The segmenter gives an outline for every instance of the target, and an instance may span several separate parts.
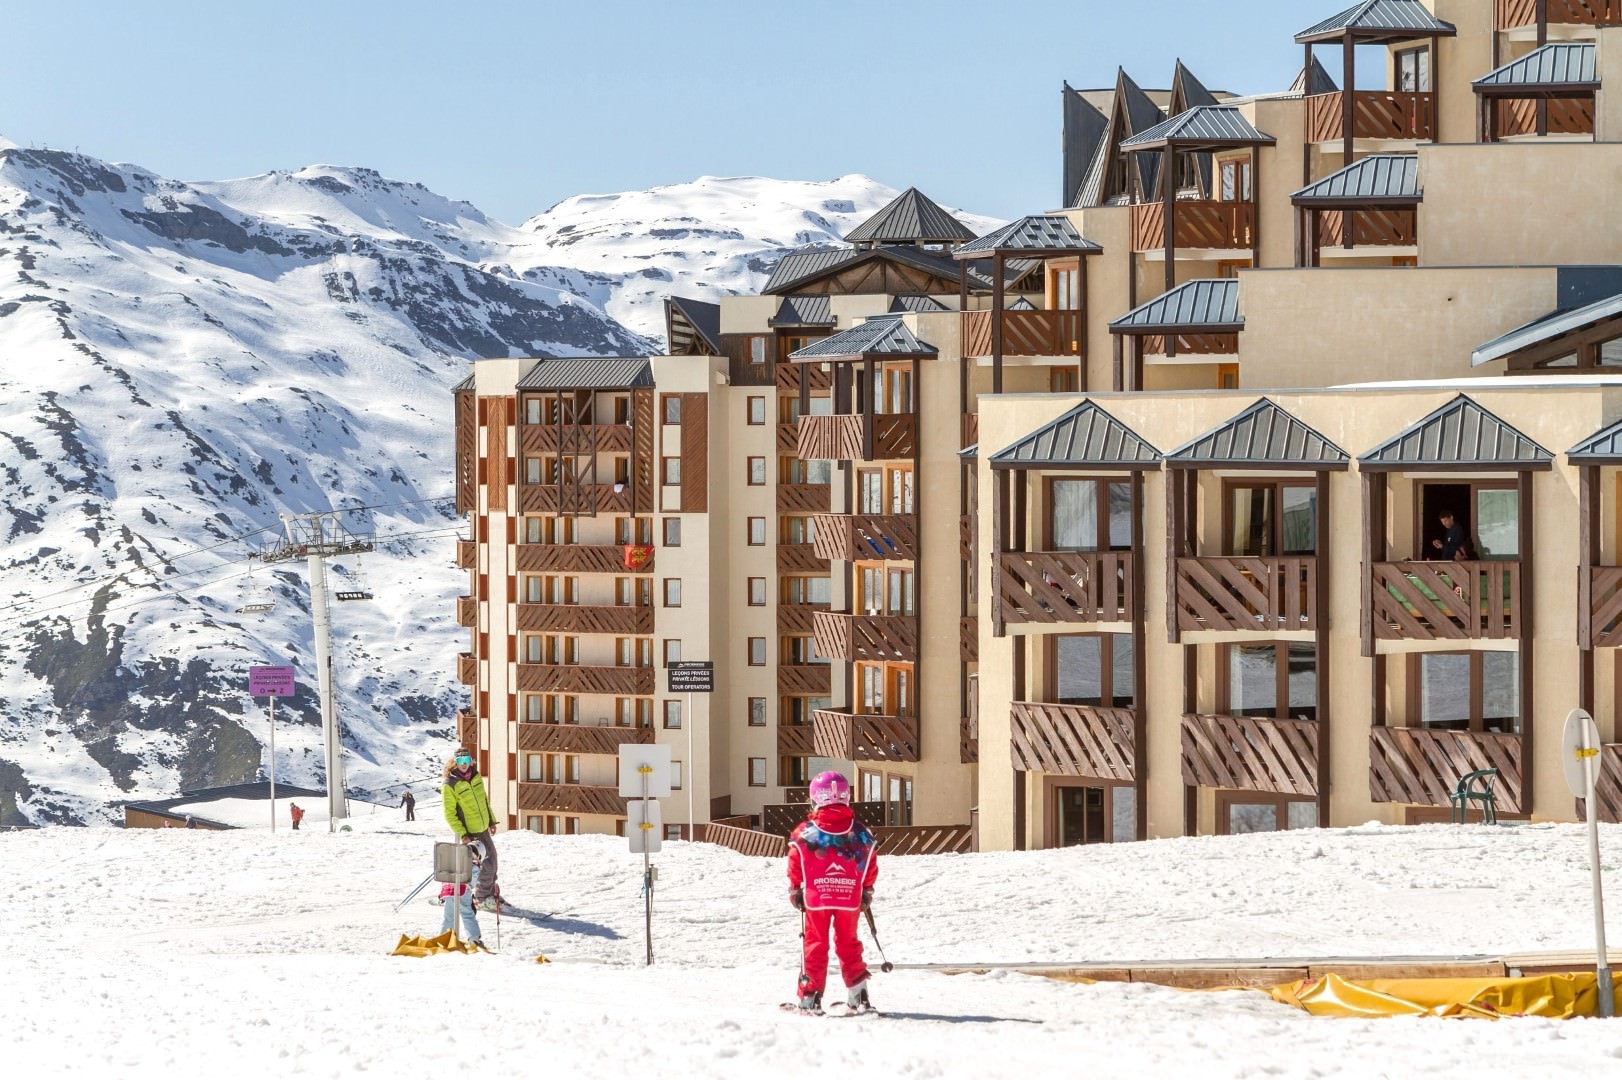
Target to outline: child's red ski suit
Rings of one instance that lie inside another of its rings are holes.
[[[821,992],[826,982],[830,934],[839,959],[841,974],[847,987],[858,985],[869,976],[857,931],[864,893],[872,887],[878,872],[875,840],[867,828],[856,820],[849,806],[836,804],[814,810],[806,821],[797,826],[790,838],[787,871],[793,897],[804,897],[804,968],[798,993]]]

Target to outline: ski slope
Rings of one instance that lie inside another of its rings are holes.
[[[780,864],[705,845],[670,844],[656,857],[655,967],[644,969],[639,863],[617,838],[500,835],[503,892],[519,907],[558,914],[545,922],[503,917],[500,956],[389,957],[399,933],[437,933],[441,911],[419,898],[395,913],[394,904],[427,874],[443,824],[425,799],[414,826],[383,808],[354,819],[354,833],[55,829],[0,834],[6,891],[7,1058],[62,1076],[174,1078],[229,1069],[233,1079],[298,1076],[567,1075],[573,1077],[1029,1077],[1034,1075],[1251,1077],[1604,1076],[1622,1065],[1622,1026],[1602,1021],[1313,1020],[1251,992],[1187,993],[1143,985],[1073,985],[1005,972],[954,976],[906,968],[910,964],[1396,954],[1463,954],[1585,947],[1591,932],[1583,831],[1577,827],[1357,829],[1163,841],[1060,851],[885,859],[874,910],[894,973],[874,976],[873,996],[884,1018],[816,1019],[779,1013],[796,979],[798,936]],[[1603,843],[1615,868],[1622,828],[1606,827]],[[484,938],[496,944],[496,918],[483,913]]]

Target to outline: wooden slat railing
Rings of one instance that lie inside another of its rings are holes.
[[[459,747],[473,750],[478,747],[478,723],[476,715],[471,709],[460,709],[456,714],[456,728]]]
[[[789,724],[779,723],[777,730],[777,753],[781,756],[804,757],[814,755],[814,724]]]
[[[761,817],[761,830],[784,837],[789,836],[794,827],[806,819],[809,809],[805,799],[796,799],[783,804],[768,804],[763,807]],[[850,805],[854,816],[871,830],[886,826],[886,804],[882,802],[855,802]]]
[[[809,636],[814,635],[814,616],[817,611],[828,611],[828,604],[806,604],[780,603],[777,608],[777,628],[780,635]]]
[[[1135,715],[1133,710],[1030,702],[1011,702],[1010,707],[1010,747],[1015,770],[1128,782],[1135,781]]]
[[[1546,19],[1550,25],[1572,25],[1611,26],[1622,25],[1622,0],[1548,0]],[[1537,13],[1537,0],[1496,0],[1495,25],[1497,30],[1511,30],[1535,25]]]
[[[646,696],[654,693],[654,669],[650,667],[558,665],[519,663],[517,673],[517,689],[522,692],[546,693],[603,694],[622,696]]]
[[[631,510],[631,491],[629,485],[598,484],[565,485],[520,483],[520,510],[525,513],[589,516],[599,514],[629,514]]]
[[[1248,202],[1209,200],[1178,200],[1173,203],[1175,243],[1178,249],[1247,250],[1253,248],[1257,216],[1255,204]],[[1165,207],[1163,201],[1135,204],[1132,209],[1133,250],[1137,252],[1156,251],[1165,248],[1164,223]]]
[[[802,416],[797,422],[796,455],[803,460],[861,460],[863,456],[862,437],[862,418],[854,415],[834,415],[830,416]]]
[[[918,658],[919,630],[916,616],[861,615],[818,611],[813,617],[813,627],[818,655],[832,660],[913,662]]]
[[[522,723],[518,724],[518,748],[521,752],[541,753],[616,755],[622,745],[645,745],[654,742],[653,728],[606,725]]]
[[[651,635],[654,628],[654,608],[629,605],[563,605],[522,603],[517,606],[519,631],[582,634]]]
[[[962,414],[961,418],[960,449],[965,449],[978,444],[978,412]]]
[[[518,807],[521,812],[556,813],[574,815],[601,815],[626,817],[626,800],[618,795],[617,787],[588,785],[535,783],[521,782],[518,786]]]
[[[817,514],[813,519],[815,536],[814,549],[818,556],[825,559],[858,560],[916,560],[918,547],[917,520],[915,515]]]
[[[791,544],[784,543],[778,545],[776,551],[776,566],[779,574],[800,574],[826,576],[830,570],[828,560],[817,555],[813,543]]]
[[[1500,31],[1514,29],[1535,24],[1537,15],[1538,0],[1496,0],[1495,9],[1495,28]]]
[[[962,717],[960,721],[960,764],[976,764],[979,760],[978,737],[974,720],[970,717]]]
[[[457,625],[465,627],[473,627],[477,620],[477,598],[470,595],[456,597],[456,619]]]
[[[620,545],[599,545],[522,543],[517,546],[517,570],[522,573],[552,572],[567,573],[649,574],[653,572],[657,555],[651,552],[646,561],[634,570],[626,568],[624,547]]]
[[[797,449],[797,424],[793,422],[785,422],[776,424],[775,441],[776,453],[794,455]]]
[[[1596,778],[1596,793],[1599,820],[1614,824],[1622,822],[1622,744],[1612,743],[1602,745],[1600,772]]]
[[[1421,141],[1434,139],[1436,127],[1435,95],[1431,92],[1382,91],[1355,91],[1353,101],[1353,139],[1370,139]],[[1313,143],[1343,140],[1344,127],[1342,92],[1314,95],[1304,98],[1306,119],[1307,142]]]
[[[959,515],[959,559],[968,565],[971,561],[974,553],[973,520],[970,515]]]
[[[1518,560],[1457,562],[1419,561],[1376,563],[1373,568],[1373,620],[1375,637],[1390,640],[1429,640],[1504,639],[1520,636],[1518,601],[1520,588],[1520,564]]]
[[[780,513],[803,514],[815,514],[827,511],[830,505],[830,484],[819,484],[782,483],[777,486],[776,497],[776,508]]]
[[[1520,803],[1524,744],[1520,735],[1445,731],[1405,727],[1376,727],[1371,729],[1370,791],[1373,801],[1440,807],[1449,807],[1449,796],[1462,776],[1478,769],[1497,768],[1499,773],[1493,788],[1499,813],[1517,814],[1524,812]]]
[[[1005,310],[1003,324],[1003,355],[1011,357],[1038,356],[1078,356],[1082,348],[1085,329],[1081,311],[1059,310],[1017,311]],[[994,313],[989,309],[961,312],[963,355],[970,357],[988,357],[993,354],[992,325]]]
[[[779,859],[787,856],[787,837],[735,825],[712,821],[698,826],[695,832],[699,841],[726,847],[745,856]]]
[[[1417,211],[1412,209],[1387,209],[1381,210],[1336,211],[1323,212],[1318,215],[1320,247],[1344,247],[1347,218],[1351,221],[1353,246],[1411,246],[1417,244]]]
[[[840,710],[818,710],[813,714],[814,750],[816,756],[853,761],[886,761],[915,762],[919,760],[919,720],[915,717],[904,717],[855,714]]]
[[[1579,613],[1579,618],[1589,619],[1592,646],[1597,648],[1622,646],[1622,566],[1596,566],[1590,568],[1590,611]]]
[[[454,506],[456,514],[461,515],[476,511],[478,499],[477,467],[479,458],[478,443],[477,400],[474,392],[467,391],[454,394],[455,481],[454,486],[455,495]]]
[[[521,445],[524,455],[553,454],[578,455],[592,453],[608,453],[627,454],[631,453],[632,429],[629,424],[597,424],[567,425],[545,424],[534,425],[522,424],[520,435]]]
[[[1183,783],[1211,788],[1267,792],[1316,797],[1320,730],[1317,722],[1237,716],[1184,714],[1181,729]]]
[[[1001,555],[1001,595],[995,599],[1001,606],[1005,623],[1062,623],[1127,622],[1136,619],[1133,598],[1134,557],[1130,552],[1012,552]]]
[[[828,664],[779,664],[777,670],[777,686],[780,694],[804,696],[827,696],[831,691],[831,672]]]
[[[973,834],[972,825],[956,825],[928,826],[885,826],[872,829],[877,844],[876,853],[882,856],[928,855],[966,853],[972,850]]]
[[[477,564],[477,542],[470,540],[458,540],[456,547],[455,566],[462,569],[475,569]]]
[[[826,390],[832,387],[832,372],[816,364],[803,364],[795,362],[775,364],[775,380],[777,388],[782,394],[797,395],[802,378],[809,378],[811,390]]]
[[[1178,354],[1223,355],[1234,355],[1238,353],[1240,335],[1236,333],[1211,333],[1207,334],[1174,334]],[[1143,348],[1145,355],[1158,356],[1167,355],[1167,335],[1143,335]]]
[[[1590,97],[1577,99],[1551,99],[1547,101],[1547,135],[1585,134],[1592,135],[1595,131],[1595,100]],[[1490,104],[1493,111],[1493,130],[1495,138],[1536,135],[1538,131],[1538,100],[1526,98],[1500,98]]]
[[[978,663],[978,619],[976,615],[960,616],[960,660],[964,663]]]
[[[1180,558],[1176,560],[1177,629],[1193,631],[1318,630],[1317,591],[1318,559],[1308,556],[1290,557],[1244,557]]]
[[[458,681],[466,685],[472,686],[476,684],[478,667],[477,660],[474,654],[470,652],[458,653]]]

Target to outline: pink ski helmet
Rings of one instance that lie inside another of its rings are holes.
[[[838,771],[827,771],[815,776],[809,787],[809,797],[812,805],[819,808],[834,804],[850,805],[850,786],[846,778]]]

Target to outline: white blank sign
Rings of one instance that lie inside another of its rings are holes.
[[[671,755],[669,746],[653,744],[627,744],[621,746],[619,752],[619,777],[618,792],[621,797],[639,799],[645,794],[654,798],[668,797],[671,793]],[[643,774],[639,771],[645,765],[653,770],[647,776],[645,790]]]
[[[663,827],[660,805],[657,801],[636,799],[628,803],[626,830],[631,854],[659,853],[662,847]],[[651,827],[646,829],[642,828],[644,821]],[[643,807],[647,807],[647,815],[645,819]]]

